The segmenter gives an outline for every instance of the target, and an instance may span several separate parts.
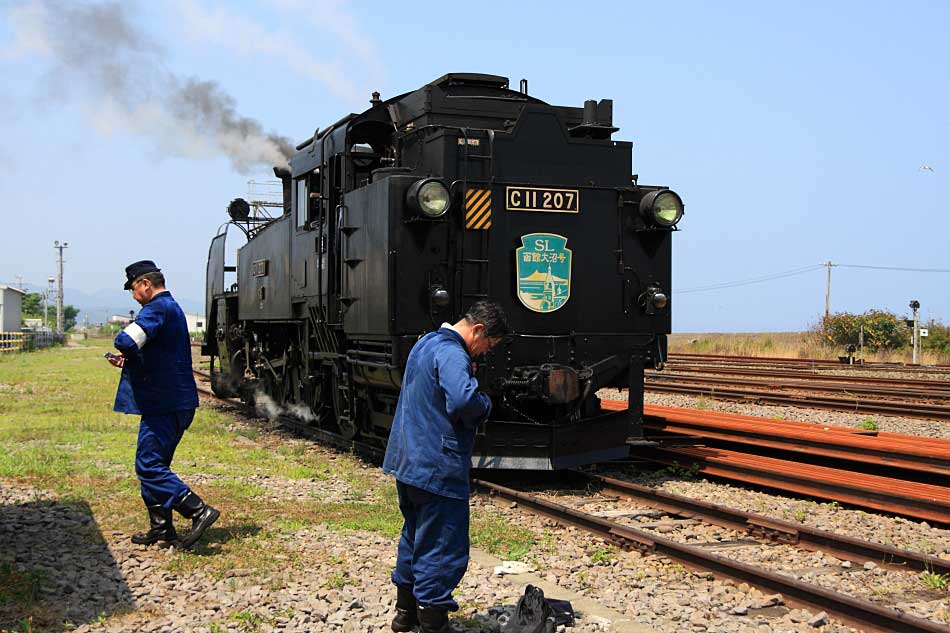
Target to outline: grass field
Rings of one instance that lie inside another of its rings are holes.
[[[823,344],[813,331],[800,332],[732,333],[674,333],[669,338],[669,353],[682,353],[707,354],[766,357],[799,358],[836,360],[839,355],[845,355],[844,349]],[[865,352],[864,358],[869,362],[894,362],[909,363],[913,360],[911,350],[898,350],[896,351]],[[924,364],[949,363],[950,357],[946,355],[925,351],[921,359]]]
[[[192,552],[176,552],[167,563],[169,571],[182,572],[199,569],[221,578],[231,569],[248,569],[263,573],[276,567],[307,566],[280,535],[307,525],[323,524],[337,530],[367,530],[397,537],[402,524],[391,479],[380,477],[377,469],[352,457],[313,449],[303,442],[288,442],[281,436],[209,407],[201,407],[176,454],[174,468],[187,483],[190,475],[214,475],[206,485],[196,486],[196,491],[220,509],[224,517]],[[146,518],[133,466],[138,417],[111,412],[119,372],[102,358],[112,341],[91,339],[79,347],[59,348],[0,358],[0,479],[9,487],[51,490],[59,501],[88,509],[102,534],[121,533],[120,539],[145,526]],[[37,622],[44,621],[43,605],[31,599],[37,577],[28,569],[17,569],[0,548],[0,612],[24,622],[32,615]],[[254,474],[308,481],[343,480],[351,491],[346,501],[308,500],[273,500],[247,477]],[[472,543],[505,557],[524,558],[535,543],[529,532],[500,524],[494,517],[473,514]]]

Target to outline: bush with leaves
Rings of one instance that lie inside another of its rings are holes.
[[[950,354],[950,326],[945,325],[939,321],[932,320],[922,326],[928,328],[928,337],[921,337],[921,345],[924,350],[936,352],[942,354]]]
[[[864,330],[864,347],[870,351],[899,349],[910,344],[911,334],[904,320],[891,312],[882,310],[870,310],[862,314],[843,312],[833,314],[817,325],[822,340],[828,344],[836,346],[846,346],[850,344],[858,344],[861,326]]]
[[[22,318],[43,318],[44,312],[42,303],[43,299],[43,293],[28,293],[23,298],[21,306],[21,310]],[[64,325],[64,330],[70,330],[75,326],[79,310],[75,307],[71,305],[64,305],[63,309]],[[56,303],[51,301],[47,309],[49,324],[54,329],[56,325]]]

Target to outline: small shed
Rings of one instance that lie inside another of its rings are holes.
[[[185,315],[189,333],[193,335],[203,335],[205,330],[205,316],[200,314],[186,312]]]
[[[0,332],[20,332],[22,323],[21,317],[22,301],[27,292],[11,286],[0,285]]]

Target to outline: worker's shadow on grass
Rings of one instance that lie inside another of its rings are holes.
[[[100,615],[129,612],[136,608],[135,600],[86,502],[35,501],[25,503],[0,505],[0,630],[39,630],[55,632],[65,631],[67,622],[77,625],[96,621]]]
[[[223,546],[232,542],[254,537],[261,532],[261,526],[252,523],[230,524],[219,527],[215,526],[206,530],[202,537],[188,552],[202,556],[215,556],[223,553],[227,550]],[[185,531],[180,529],[179,534],[184,535]]]

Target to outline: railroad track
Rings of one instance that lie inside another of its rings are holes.
[[[645,405],[645,423],[649,436],[661,443],[656,449],[638,452],[637,456],[653,463],[693,470],[701,474],[833,501],[950,526],[950,441],[885,433],[866,434],[856,430],[722,413]],[[604,400],[601,405],[608,410],[625,409],[624,401]]]
[[[303,422],[293,415],[281,414],[275,418],[282,424],[300,435],[345,452],[356,454],[373,462],[381,462],[384,452],[379,447],[356,440],[346,439],[337,434]],[[215,394],[209,386],[198,384],[197,389],[200,393],[214,400],[248,413],[257,414],[254,408],[246,404],[238,398],[224,398]],[[210,383],[210,373],[199,370],[193,369],[193,374],[204,382]]]
[[[653,463],[691,468],[703,474],[825,499],[942,524],[950,524],[950,487],[804,464],[735,451],[705,447],[662,446],[647,457]],[[774,448],[805,454],[822,454],[830,458],[884,465],[894,468],[927,473],[946,479],[950,460],[934,447],[906,448],[907,436],[899,436],[902,440],[891,438],[886,445],[855,433],[836,433],[845,436],[828,439],[813,437],[795,439],[789,429],[793,423],[716,413],[721,418],[745,418],[745,428],[724,431],[721,424],[716,438],[709,422],[711,413],[646,405],[645,410],[650,430],[695,438],[720,439],[735,443],[762,446],[771,441]],[[334,433],[304,423],[292,416],[280,415],[279,421],[299,434],[379,462],[383,453],[381,448],[355,440],[347,440]],[[199,391],[215,399],[246,409],[246,405],[235,399],[219,398],[207,387],[199,386]],[[624,408],[625,402],[604,400],[604,409]],[[210,381],[210,374],[200,370],[192,370],[203,381]],[[706,429],[699,428],[701,419],[706,416]],[[816,425],[801,425],[806,429]]]
[[[667,370],[662,372],[647,372],[645,376],[647,388],[651,384],[677,383],[711,385],[721,385],[759,389],[794,391],[809,393],[830,393],[870,397],[875,399],[883,396],[939,402],[950,401],[950,381],[934,381],[937,385],[915,385],[910,381],[900,381],[905,384],[895,385],[829,380],[824,377],[817,379],[813,377],[805,379],[774,376],[762,371],[761,377],[736,375],[714,376],[706,373],[698,374]],[[708,373],[718,373],[714,370]]]
[[[865,399],[796,393],[779,393],[762,389],[744,389],[726,386],[695,384],[680,384],[651,380],[647,380],[644,387],[648,391],[698,396],[733,401],[766,403],[788,405],[803,408],[814,408],[849,412],[860,414],[877,414],[945,421],[950,420],[950,406],[920,402],[908,402],[896,400]]]
[[[645,423],[652,435],[674,434],[711,440],[721,440],[731,445],[747,446],[863,465],[877,472],[884,470],[898,472],[905,475],[918,475],[920,480],[950,486],[950,441],[946,440],[800,422],[767,419],[720,412],[694,410],[656,405],[645,405]],[[614,401],[604,401],[604,408],[615,409],[622,407]]]
[[[686,544],[650,531],[558,503],[484,479],[477,479],[473,482],[481,488],[559,523],[584,529],[624,549],[662,555],[685,566],[738,582],[746,582],[767,593],[780,593],[787,603],[814,610],[824,610],[838,619],[863,630],[913,633],[936,632],[946,633],[948,627],[813,584],[713,553],[708,547]],[[807,549],[824,549],[849,560],[875,560],[887,565],[904,565],[909,569],[948,569],[947,561],[902,551],[801,526],[677,497],[613,479],[598,477],[593,480],[614,494],[689,519],[697,519],[736,530],[747,536],[795,545]]]
[[[947,627],[872,603],[718,555],[698,546],[681,543],[644,530],[571,508],[482,479],[475,479],[475,485],[550,517],[562,524],[573,525],[597,534],[625,549],[632,549],[664,555],[687,566],[740,582],[747,582],[768,593],[781,593],[787,603],[815,610],[824,610],[843,621],[869,631],[893,631],[913,633],[947,632]],[[741,533],[758,542],[786,544],[813,551],[820,550],[842,559],[862,563],[871,561],[891,569],[903,569],[941,574],[950,573],[950,562],[936,558],[835,534],[796,524],[662,492],[620,480],[577,472],[573,474],[589,484],[597,484],[601,490],[689,520],[699,520]],[[291,416],[280,416],[279,421],[304,435],[346,451],[351,451],[377,461],[382,457],[381,449],[303,424]],[[238,400],[219,397],[202,384],[198,390],[215,399],[243,409],[248,407]],[[195,376],[210,382],[209,373],[194,369]]]
[[[761,357],[679,353],[669,354],[668,361],[672,363],[685,362],[718,365],[751,365],[772,367],[799,368],[809,367],[815,370],[835,369],[861,371],[860,370],[894,372],[945,374],[950,374],[950,366],[940,365],[917,365],[898,363],[860,363],[852,365],[841,363],[835,360],[815,359],[801,359],[782,357]]]
[[[733,375],[747,377],[783,378],[809,380],[818,380],[824,383],[868,385],[877,385],[890,388],[931,389],[938,391],[950,391],[950,380],[939,380],[920,378],[895,378],[874,376],[859,374],[832,374],[802,369],[787,369],[752,367],[729,367],[699,363],[677,362],[667,362],[665,374],[669,372],[679,374],[685,373],[698,374]],[[655,373],[647,371],[650,376]]]

